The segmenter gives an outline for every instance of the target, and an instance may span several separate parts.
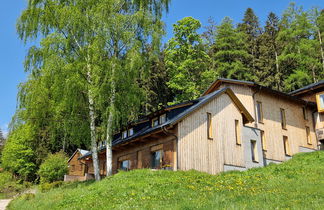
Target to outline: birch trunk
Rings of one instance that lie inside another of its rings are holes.
[[[277,75],[276,76],[280,75],[279,74],[279,65],[278,54],[276,50],[275,51],[276,66],[276,71]],[[279,90],[280,85],[277,81],[277,90]]]
[[[94,101],[93,97],[93,93],[91,89],[89,88],[88,92],[89,112],[90,122],[91,142],[91,148],[93,164],[94,173],[95,179],[96,181],[100,181],[100,177],[99,164],[98,154],[96,138],[95,116]],[[90,73],[91,68],[88,59],[87,69],[88,67],[87,75],[87,79],[89,84],[91,85],[92,84],[91,71]]]
[[[112,142],[113,138],[112,131],[112,127],[114,118],[115,96],[116,92],[115,81],[115,65],[113,65],[112,68],[112,73],[111,77],[112,79],[111,83],[112,93],[110,100],[110,104],[111,108],[110,108],[108,120],[107,125],[106,145],[106,167],[107,171],[106,172],[106,176],[111,176],[112,174]]]
[[[320,31],[318,29],[318,33],[320,45],[321,54],[322,60],[323,72],[324,70],[324,53],[322,39]]]

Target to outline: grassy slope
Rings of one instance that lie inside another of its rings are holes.
[[[90,182],[82,183],[73,183],[46,193],[38,193],[36,197],[29,200],[21,198],[15,200],[10,205],[10,209],[99,209],[116,208],[120,209],[129,208],[152,208],[183,209],[202,208],[206,209],[217,208],[235,209],[239,208],[258,209],[288,208],[295,209],[324,209],[324,152],[313,152],[315,153],[301,154],[297,155],[291,160],[282,164],[249,170],[245,172],[228,172],[215,176],[195,171],[183,172],[136,170],[128,172],[123,172],[97,183]]]

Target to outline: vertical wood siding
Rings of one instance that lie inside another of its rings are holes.
[[[68,175],[77,176],[83,176],[84,174],[84,165],[83,165],[81,160],[78,160],[79,156],[80,158],[80,154],[78,151],[72,158],[68,164],[69,166],[68,170]]]
[[[259,101],[262,102],[263,116],[263,123],[258,123],[257,127],[264,131],[267,151],[265,153],[266,158],[275,160],[284,161],[285,157],[283,143],[283,136],[287,136],[289,141],[292,154],[298,153],[300,146],[313,149],[317,149],[317,141],[316,139],[312,114],[312,109],[306,108],[308,120],[304,120],[302,109],[304,105],[296,103],[275,95],[267,93],[261,92],[256,93],[255,97],[255,101]],[[224,84],[219,87],[221,88],[225,87],[230,87],[253,117],[255,118],[255,111],[254,107],[255,105],[252,97],[253,91],[250,87],[241,85],[231,84]],[[281,128],[280,108],[285,109],[286,116],[287,130]],[[307,144],[306,126],[310,126],[310,135],[312,139],[312,145]],[[249,125],[255,128],[255,122]]]
[[[223,94],[202,107],[178,123],[178,135],[179,139],[178,146],[178,168],[181,170],[188,170],[193,169],[210,173],[215,174],[223,171],[224,164],[244,167],[244,160],[243,147],[236,144],[235,127],[235,120],[239,120],[240,127],[242,124],[242,115],[227,94]],[[207,132],[207,113],[212,113],[212,135],[213,139],[208,139]]]

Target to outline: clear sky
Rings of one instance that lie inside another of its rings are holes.
[[[2,2],[0,6],[0,94],[0,128],[5,131],[10,120],[16,109],[17,88],[20,83],[26,80],[27,75],[24,73],[23,62],[28,48],[18,38],[15,27],[17,18],[26,5],[27,0],[8,0]],[[166,23],[167,31],[167,36],[163,39],[166,40],[172,36],[172,24],[186,16],[191,16],[201,21],[205,26],[209,17],[213,17],[217,24],[226,16],[230,16],[237,24],[242,18],[246,8],[251,7],[260,19],[262,25],[265,21],[267,14],[271,11],[279,15],[287,8],[291,0],[172,0],[169,13],[164,18]],[[306,10],[316,6],[324,9],[324,0],[295,0],[298,6],[303,6]]]

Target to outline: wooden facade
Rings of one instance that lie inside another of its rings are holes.
[[[296,153],[313,151],[318,149],[319,142],[316,136],[315,130],[324,120],[324,115],[316,114],[313,98],[307,94],[310,104],[301,99],[248,82],[232,80],[217,81],[205,92],[203,97],[191,102],[179,104],[150,115],[148,119],[136,124],[147,123],[141,128],[150,130],[145,134],[131,138],[120,136],[113,148],[113,174],[121,170],[129,170],[147,168],[181,170],[196,170],[214,174],[227,170],[242,170],[253,167],[258,167],[266,165],[270,162],[281,162],[286,160]],[[80,164],[79,168],[69,171],[69,175],[78,174],[93,174],[91,155],[83,156],[80,161],[76,154],[71,160],[71,164]],[[105,149],[99,153],[100,175],[106,176],[106,160]],[[132,132],[136,132],[135,128],[131,127]],[[161,159],[155,157],[162,154]],[[179,110],[171,113],[175,109]]]
[[[215,90],[227,87],[231,88],[236,95],[252,115],[257,119],[257,113],[256,106],[259,101],[262,105],[262,111],[263,121],[261,122],[256,121],[247,125],[258,128],[264,132],[265,146],[266,150],[264,152],[267,159],[282,161],[286,160],[286,156],[284,152],[283,140],[284,136],[288,136],[288,141],[290,146],[292,155],[298,153],[301,147],[303,147],[315,150],[318,148],[318,144],[315,133],[315,126],[313,120],[312,113],[314,112],[314,108],[306,106],[302,104],[274,94],[264,91],[255,89],[251,86],[238,84],[225,83],[216,88]],[[286,121],[286,129],[282,128],[280,110],[285,109]],[[307,143],[306,127],[310,127],[310,137],[312,140],[312,144]],[[307,116],[305,121],[303,111],[303,107]]]
[[[85,164],[85,160],[79,160],[79,158],[83,155],[78,151],[80,150],[76,150],[74,154],[71,157],[68,162],[68,170],[69,170],[68,174],[71,176],[84,176],[85,174],[86,168]]]
[[[178,146],[178,168],[181,170],[188,170],[193,169],[213,174],[223,171],[224,164],[244,167],[244,159],[243,146],[236,144],[235,125],[235,120],[239,120],[239,125],[243,127],[242,119],[242,115],[239,110],[227,94],[223,94],[193,113],[178,124],[178,135],[179,139]],[[207,113],[211,113],[212,117],[212,139],[209,139],[207,135]]]

